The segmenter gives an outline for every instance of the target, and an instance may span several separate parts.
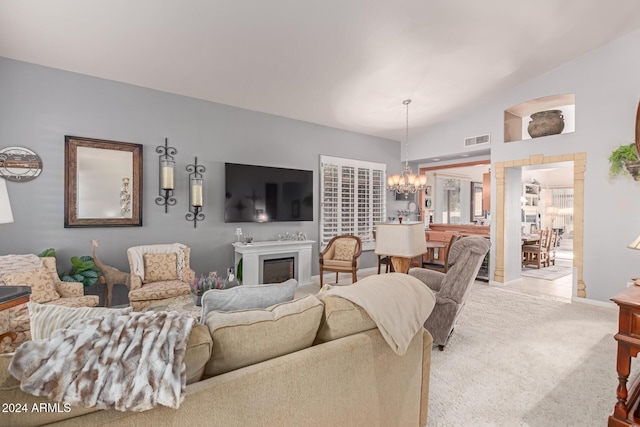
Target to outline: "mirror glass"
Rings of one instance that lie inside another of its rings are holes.
[[[141,209],[142,159],[142,146],[138,144],[73,137],[66,137],[65,154],[65,182],[66,186],[65,199],[65,227],[137,226],[142,226]]]

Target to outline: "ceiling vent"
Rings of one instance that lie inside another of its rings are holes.
[[[473,137],[465,138],[464,142],[464,146],[467,147],[479,145],[489,144],[490,142],[490,134],[485,134],[487,135],[482,135]]]

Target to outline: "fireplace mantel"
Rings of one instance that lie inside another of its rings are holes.
[[[234,251],[235,267],[241,258],[243,259],[242,283],[249,285],[261,284],[261,279],[260,274],[262,270],[261,265],[264,260],[288,256],[296,256],[294,276],[300,285],[311,284],[311,270],[312,248],[315,241],[308,240],[304,241],[285,240],[283,241],[270,241],[254,242],[250,244],[233,243]]]

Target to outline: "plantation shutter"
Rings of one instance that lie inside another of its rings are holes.
[[[322,250],[334,236],[346,234],[357,235],[362,241],[364,249],[374,249],[373,232],[376,224],[385,220],[386,216],[386,164],[367,162],[327,156],[320,156],[320,183],[321,187],[320,220],[320,242]]]

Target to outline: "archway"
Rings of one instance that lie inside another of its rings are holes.
[[[545,156],[541,154],[532,155],[527,159],[498,162],[494,163],[494,170],[496,186],[496,213],[494,221],[495,227],[495,259],[494,282],[505,283],[505,240],[506,221],[505,198],[505,170],[509,168],[572,161],[574,166],[574,226],[573,249],[574,256],[573,265],[577,275],[577,297],[586,298],[586,285],[583,278],[584,208],[584,175],[586,168],[586,153],[576,153],[552,156]]]

